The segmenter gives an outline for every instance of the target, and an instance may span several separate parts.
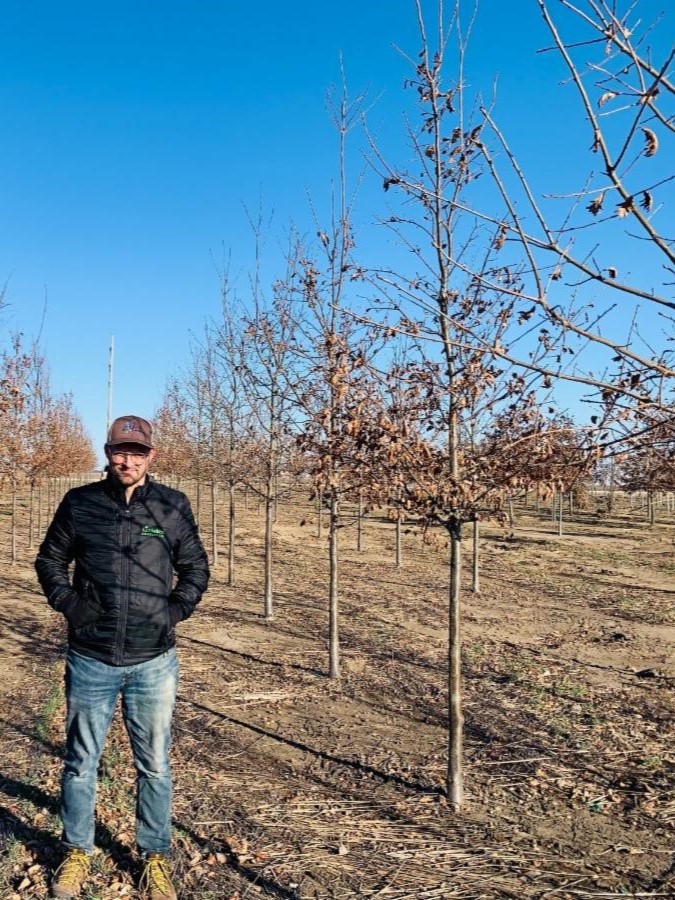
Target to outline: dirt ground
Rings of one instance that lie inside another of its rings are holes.
[[[255,897],[420,900],[451,898],[536,898],[675,897],[675,575],[674,524],[580,516],[558,537],[548,515],[519,512],[513,534],[487,525],[481,541],[481,593],[471,593],[468,532],[463,603],[466,799],[462,812],[452,812],[444,798],[447,734],[447,551],[443,539],[427,546],[415,532],[404,535],[402,569],[395,568],[393,525],[383,517],[367,520],[362,552],[356,552],[354,529],[341,532],[341,608],[342,678],[327,679],[327,549],[311,510],[282,505],[275,535],[275,619],[266,623],[262,616],[262,519],[253,508],[239,511],[235,585],[227,586],[226,554],[221,552],[207,596],[193,618],[179,627],[181,682],[174,740],[175,804],[175,867],[182,900],[242,900]],[[48,873],[58,857],[58,800],[63,711],[61,694],[64,625],[39,594],[31,567],[34,551],[23,550],[18,564],[4,563],[0,575],[3,613],[0,628],[0,890],[1,898],[46,897]],[[123,728],[116,719],[100,770],[98,851],[87,899],[137,898],[133,846],[133,769]]]

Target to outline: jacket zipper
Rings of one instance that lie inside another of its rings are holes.
[[[124,660],[124,649],[130,593],[131,551],[131,513],[129,509],[123,509],[121,513],[123,521],[121,546],[123,555],[122,560],[122,585],[120,614],[115,652],[115,661],[116,665],[122,665]]]

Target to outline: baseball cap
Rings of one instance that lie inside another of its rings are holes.
[[[154,448],[152,433],[152,426],[150,422],[140,417],[127,415],[115,419],[111,425],[108,433],[107,446],[115,446],[120,444],[131,443],[138,444],[150,449]]]

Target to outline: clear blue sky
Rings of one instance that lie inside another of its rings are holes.
[[[311,230],[307,192],[322,206],[335,168],[336,141],[326,110],[325,91],[338,80],[341,53],[350,90],[368,89],[373,105],[368,118],[385,151],[404,161],[407,151],[400,116],[410,101],[401,86],[410,69],[393,44],[416,56],[418,45],[413,0],[343,0],[341,4],[260,2],[120,0],[114,4],[4,0],[0,36],[0,112],[3,118],[0,175],[0,283],[9,280],[4,328],[36,334],[48,297],[42,340],[55,392],[70,391],[96,445],[104,441],[107,400],[107,357],[111,333],[116,341],[114,412],[153,415],[168,377],[188,362],[188,337],[219,311],[218,261],[226,247],[244,290],[253,244],[242,205],[257,206],[260,198],[274,214],[273,239],[281,243],[289,219]],[[499,112],[525,162],[541,174],[551,163],[543,148],[575,138],[556,84],[562,70],[553,56],[535,56],[534,50],[550,43],[534,0],[483,0],[469,57],[468,79],[487,90],[494,75],[499,75]],[[382,187],[366,180],[363,191],[364,218],[374,218]],[[647,19],[666,4],[649,1],[644,4]]]

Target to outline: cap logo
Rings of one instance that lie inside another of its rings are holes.
[[[123,443],[138,443],[149,448],[153,448],[152,435],[152,424],[141,417],[133,416],[122,416],[116,419],[109,428],[108,437],[108,446]]]

